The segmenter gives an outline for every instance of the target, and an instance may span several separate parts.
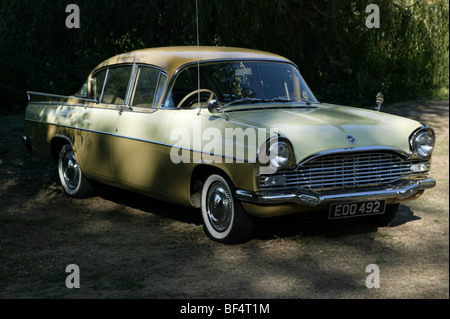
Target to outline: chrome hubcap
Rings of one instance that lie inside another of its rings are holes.
[[[79,167],[73,151],[71,151],[66,153],[64,157],[63,164],[63,171],[64,179],[66,183],[69,188],[74,189],[78,186],[80,176],[79,171]]]
[[[208,191],[207,198],[207,206],[208,216],[211,224],[217,232],[221,232],[225,231],[229,226],[231,222],[232,216],[232,200],[231,196],[224,185],[220,182],[214,182],[210,187]]]

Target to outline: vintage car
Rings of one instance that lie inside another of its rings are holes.
[[[435,181],[428,177],[435,137],[432,129],[413,120],[386,114],[372,107],[366,109],[319,103],[305,82],[294,63],[278,55],[254,50],[220,47],[166,47],[140,50],[116,56],[103,62],[94,69],[79,92],[72,96],[65,96],[28,92],[29,103],[26,110],[24,142],[28,148],[56,162],[62,187],[69,196],[80,198],[92,194],[92,182],[98,182],[137,192],[176,204],[200,208],[206,234],[214,240],[225,243],[235,243],[248,240],[251,236],[254,217],[270,217],[310,211],[327,211],[330,219],[356,217],[385,226],[393,219],[401,202],[416,199],[426,190],[435,186]],[[380,94],[377,98],[379,108],[383,99]]]

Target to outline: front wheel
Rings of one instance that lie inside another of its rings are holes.
[[[201,201],[201,208],[205,233],[211,238],[216,241],[227,244],[239,243],[248,240],[253,227],[253,223],[243,210],[240,204],[233,196],[231,184],[222,175],[213,174],[208,177],[203,185]]]
[[[60,152],[58,163],[58,172],[61,184],[66,194],[72,197],[77,198],[81,198],[89,196],[93,190],[92,186],[88,180],[83,175],[76,158],[74,152],[72,148],[69,144],[65,144],[62,148]]]

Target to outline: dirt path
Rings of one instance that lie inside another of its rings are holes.
[[[211,241],[204,235],[198,211],[168,204],[124,191],[102,187],[97,196],[83,200],[70,199],[63,194],[58,182],[56,166],[24,150],[20,142],[23,126],[22,116],[0,117],[0,194],[0,298],[449,298],[449,178],[448,174],[449,154],[449,104],[448,100],[418,103],[409,103],[385,107],[383,111],[405,115],[431,125],[437,132],[437,141],[431,176],[437,179],[438,186],[416,201],[402,206],[392,227],[376,228],[351,221],[333,222],[311,216],[292,216],[258,222],[253,240],[241,245],[225,246]],[[77,264],[80,270],[80,289],[68,289],[64,283],[68,274],[65,270],[68,264]],[[367,289],[366,280],[370,273],[365,270],[370,263],[377,265],[380,272],[380,288]]]

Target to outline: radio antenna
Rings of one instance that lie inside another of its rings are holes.
[[[197,100],[199,105],[197,115],[201,115],[201,110],[200,91],[200,47],[199,28],[199,11],[198,0],[196,0],[196,28],[197,48],[197,56],[198,80],[197,78],[198,84],[198,98]]]

